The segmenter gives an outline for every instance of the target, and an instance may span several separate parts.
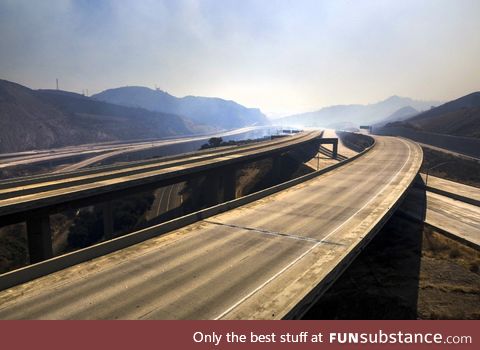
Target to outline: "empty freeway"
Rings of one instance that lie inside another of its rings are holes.
[[[413,220],[423,222],[441,233],[475,249],[480,250],[480,189],[478,188],[436,177],[429,175],[427,185],[422,182],[409,192],[409,206],[401,208],[401,212]],[[427,177],[422,174],[423,180]]]
[[[22,152],[5,154],[0,154],[0,169],[23,165],[27,165],[50,162],[64,159],[77,158],[81,156],[88,157],[87,159],[67,166],[58,171],[65,172],[74,171],[94,164],[109,158],[122,154],[136,152],[143,150],[180,144],[184,144],[199,141],[206,141],[212,137],[228,137],[247,133],[269,128],[267,127],[251,126],[213,134],[189,136],[179,138],[175,138],[145,141],[118,142],[109,142],[94,144],[64,147],[64,148]]]
[[[91,196],[102,194],[178,177],[241,161],[256,159],[264,155],[287,150],[293,146],[314,141],[323,134],[318,131],[312,131],[257,144],[250,144],[233,148],[227,147],[162,159],[121,165],[65,174],[37,176],[30,179],[23,179],[0,182],[0,216],[36,208],[57,204]]]
[[[246,163],[266,158],[280,159],[282,154],[290,150],[305,147],[315,150],[320,142],[336,142],[336,139],[322,139],[322,131],[313,131],[282,138],[234,147],[222,147],[164,158],[72,172],[63,174],[43,175],[0,182],[0,218],[3,225],[26,222],[30,262],[35,263],[53,257],[50,219],[50,215],[63,211],[99,204],[103,207],[104,234],[108,236],[113,233],[114,224],[113,220],[112,201],[143,192],[150,192],[161,187],[175,184],[201,176],[207,177],[213,190],[208,195],[207,199],[211,206],[222,201],[234,199],[236,194],[236,168]]]
[[[396,207],[417,174],[422,161],[422,149],[413,142],[397,138],[377,137],[375,147],[355,160],[336,169],[287,189],[229,211],[209,217],[192,224],[130,247],[68,268],[0,292],[0,318],[71,319],[268,319],[301,317],[312,301],[319,297],[354,258],[361,248],[372,238]]]

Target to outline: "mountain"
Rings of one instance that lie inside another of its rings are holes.
[[[326,126],[326,128],[330,129],[348,131],[355,132],[359,131],[359,130],[356,124],[349,122],[335,122],[337,123],[333,123]]]
[[[121,105],[141,107],[149,110],[175,114],[185,116],[197,123],[203,124],[223,129],[230,129],[243,127],[251,125],[262,125],[270,123],[266,117],[259,109],[247,108],[233,101],[224,100],[219,98],[214,98],[190,96],[179,98],[160,90],[154,90],[144,87],[123,87],[106,90],[91,97],[100,101],[104,101]]]
[[[411,128],[422,131],[450,135],[459,136],[480,138],[480,92],[475,92],[444,104],[440,106],[419,114],[402,122],[387,124],[386,127],[393,126],[399,127],[399,126]]]
[[[414,108],[410,106],[406,106],[401,108],[390,115],[386,118],[375,124],[377,127],[385,125],[385,124],[397,121],[402,121],[412,117],[420,113]]]
[[[395,112],[404,107],[409,106],[417,110],[424,110],[428,109],[433,105],[437,105],[440,103],[433,101],[419,101],[404,97],[392,96],[383,101],[374,104],[362,105],[358,104],[350,105],[337,105],[323,108],[317,111],[294,115],[275,120],[282,125],[300,126],[309,127],[325,127],[333,123],[348,122],[352,123],[358,127],[360,124],[370,124],[378,122],[388,117]]]
[[[21,151],[32,149],[40,149],[106,141],[157,138],[176,135],[184,135],[207,131],[204,127],[199,127],[186,118],[170,114],[149,111],[144,109],[121,106],[99,101],[77,94],[63,91],[51,90],[33,90],[21,85],[4,80],[0,80],[0,153]]]

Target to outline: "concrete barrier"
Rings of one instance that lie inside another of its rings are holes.
[[[210,217],[255,201],[314,178],[331,171],[351,162],[370,151],[376,145],[375,140],[373,144],[362,152],[353,157],[333,165],[288,181],[234,200],[230,201],[186,215],[176,219],[150,227],[85,248],[60,256],[34,264],[0,275],[0,291],[63,269],[110,253],[131,246]]]

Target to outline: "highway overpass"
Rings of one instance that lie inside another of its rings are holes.
[[[213,189],[211,194],[214,204],[235,198],[236,179],[235,175],[236,169],[241,164],[268,157],[277,157],[290,149],[310,144],[331,143],[336,147],[336,139],[321,139],[322,131],[312,131],[270,141],[249,144],[238,147],[226,147],[161,159],[61,174],[39,176],[23,179],[0,182],[0,217],[3,225],[26,221],[27,225],[30,258],[33,263],[53,257],[49,218],[50,215],[71,208],[79,208],[104,202],[105,233],[110,234],[113,227],[112,218],[111,201],[129,195],[188,180],[195,176],[204,175],[208,177]]]
[[[67,160],[82,160],[66,166],[59,170],[59,172],[68,172],[77,170],[106,160],[112,158],[135,153],[155,150],[161,148],[182,145],[191,145],[187,149],[191,151],[197,149],[200,143],[205,143],[210,137],[221,137],[227,139],[241,135],[272,129],[270,126],[251,126],[222,132],[202,135],[195,135],[173,138],[146,140],[134,140],[126,142],[117,141],[66,147],[53,149],[28,151],[4,154],[0,154],[0,170],[17,166],[50,163],[56,163]]]
[[[433,176],[428,176],[428,182],[425,184],[426,174],[421,174],[423,179],[415,183],[415,187],[409,193],[409,205],[400,209],[401,213],[405,215],[410,219],[424,223],[439,232],[462,243],[475,249],[480,250],[480,189],[478,188]]]
[[[136,236],[155,237],[135,245],[82,263],[0,292],[0,318],[11,319],[261,319],[300,318],[311,304],[327,289],[378,231],[396,208],[418,172],[422,161],[422,149],[411,141],[388,137],[377,137],[375,146],[349,163],[325,173],[321,171],[293,181],[293,186],[273,194],[271,190],[262,191],[269,196],[255,194],[250,196],[254,201],[243,198],[176,220],[191,224],[161,235],[175,226],[174,221],[143,230],[87,249],[98,250],[121,241],[134,240]],[[45,266],[59,264],[64,259],[75,259],[71,257],[57,258],[25,268],[40,270]],[[0,282],[13,276],[6,276],[0,276]],[[72,254],[89,254],[85,251]]]

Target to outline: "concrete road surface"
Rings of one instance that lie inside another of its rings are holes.
[[[4,291],[0,293],[0,318],[9,319],[210,319],[226,318],[257,319],[282,318],[315,287],[326,285],[338,267],[348,262],[348,253],[360,244],[372,229],[400,197],[418,172],[422,159],[421,149],[414,143],[396,138],[378,137],[376,146],[367,154],[340,168],[301,184],[249,204],[111,254],[69,268]]]
[[[150,148],[202,140],[207,140],[211,137],[226,137],[246,133],[257,130],[268,128],[263,126],[251,126],[213,134],[192,136],[148,141],[124,142],[112,142],[65,147],[56,149],[23,152],[0,155],[0,169],[21,165],[27,165],[46,162],[61,159],[76,157],[83,155],[91,155],[92,158],[64,167],[60,171],[64,172],[69,171],[73,171],[88,166],[116,155]]]
[[[61,179],[52,179],[20,185],[13,181],[4,188],[0,188],[0,214],[6,214],[64,202],[99,194],[157,181],[161,177],[166,178],[175,177],[181,174],[190,174],[218,166],[220,164],[240,162],[250,159],[254,159],[261,154],[267,154],[290,148],[298,144],[311,142],[321,134],[319,130],[306,133],[302,133],[286,138],[231,148],[223,149],[219,151],[213,150],[206,153],[201,152],[189,154],[179,159],[170,158],[165,161],[161,160],[145,163],[140,163],[133,166],[123,166],[119,168],[106,168],[93,174],[72,174]]]
[[[461,241],[475,247],[480,248],[480,207],[454,199],[435,193],[418,188],[413,188],[409,193],[409,197],[408,206],[403,206],[401,210],[408,215],[418,220],[423,220],[428,224],[455,236]],[[446,183],[443,189],[457,189],[456,193],[464,196],[469,193],[462,193],[462,189],[469,186],[460,184],[454,185],[455,183],[447,180],[439,179],[438,183]],[[425,218],[421,218],[422,209],[426,202]],[[469,198],[474,197],[479,190],[475,189]]]
[[[181,206],[183,202],[183,196],[181,192],[185,185],[183,181],[182,183],[179,183],[157,189],[154,194],[155,196],[154,202],[152,204],[151,208],[146,215],[147,220],[150,220],[162,214]]]
[[[355,155],[359,153],[345,146],[341,139],[339,137],[335,130],[331,129],[325,129],[324,132],[324,138],[338,138],[338,153],[348,158],[355,156]]]
[[[429,175],[428,178],[428,182],[426,185],[430,188],[450,193],[456,195],[472,199],[480,202],[480,188],[475,187],[463,184],[445,179]],[[421,176],[425,183],[426,175],[422,173]]]
[[[427,209],[425,221],[433,225],[473,243],[478,247],[480,247],[480,208],[476,206],[449,198],[435,193],[427,192]]]

